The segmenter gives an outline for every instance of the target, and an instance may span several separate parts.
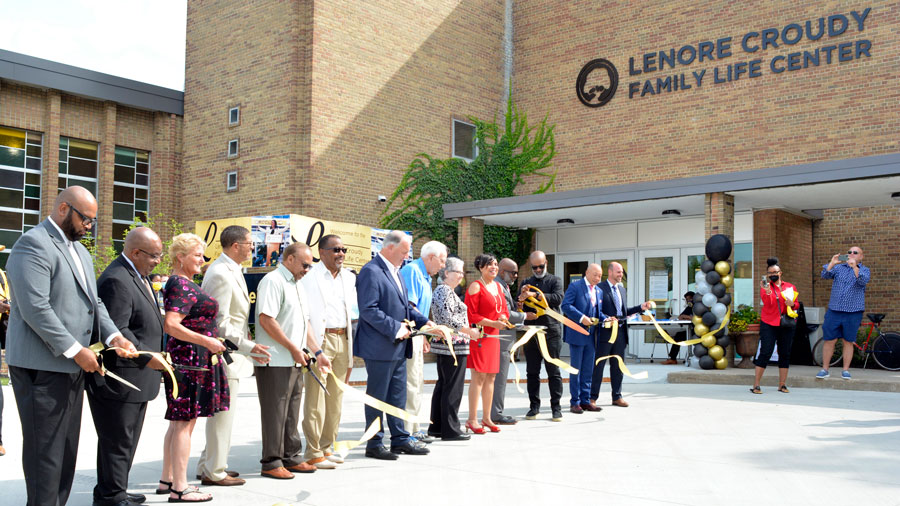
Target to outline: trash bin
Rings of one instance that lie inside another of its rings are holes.
[[[824,321],[825,308],[821,307],[808,307],[804,309],[806,313],[807,326],[809,333],[809,342],[810,350],[812,351],[815,344],[823,335],[822,325]]]

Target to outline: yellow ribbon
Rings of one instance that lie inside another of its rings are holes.
[[[636,379],[644,379],[648,378],[648,374],[646,370],[637,374],[632,374],[625,364],[621,356],[617,355],[608,355],[599,358],[595,361],[595,365],[599,364],[603,360],[611,358],[614,358],[618,361],[620,370],[624,375]]]
[[[2,278],[2,282],[3,286],[0,289],[0,295],[6,302],[10,301],[10,292],[8,280],[6,274],[4,270],[0,269],[0,278]]]
[[[431,336],[443,338],[448,347],[454,362],[454,366],[458,366],[457,357],[453,348],[452,335],[454,330],[444,325],[435,325],[433,326],[426,326],[421,328],[419,332],[425,333]]]
[[[791,306],[795,303],[793,302],[799,298],[799,292],[793,290],[793,298],[790,298],[783,290],[781,293],[782,296],[788,304],[785,305],[786,313],[789,317],[794,318],[798,318],[798,314]]]
[[[413,422],[431,424],[429,417],[418,415],[414,415],[399,408],[377,399],[351,387],[338,378],[332,370],[328,372],[336,383],[338,387],[344,394],[353,399],[388,414],[406,421]]]
[[[171,379],[173,387],[173,399],[177,399],[179,394],[177,382],[169,355],[163,351],[163,353],[148,351],[136,351],[135,354],[140,355],[150,355],[150,356],[158,359],[163,366],[164,371],[168,373]],[[102,343],[98,342],[93,344],[88,348],[98,354],[105,348]],[[109,347],[108,350],[117,350],[128,351],[120,347]],[[104,373],[106,371],[105,365],[103,366]]]
[[[610,320],[610,321],[604,323],[604,328],[611,328],[611,333],[610,338],[608,342],[611,344],[616,342],[617,338],[618,330],[619,324],[618,326],[618,321],[614,321]]]
[[[381,428],[381,417],[378,417],[371,423],[359,440],[353,441],[347,440],[334,442],[333,446],[335,451],[342,459],[353,449],[366,442],[373,437]]]
[[[521,338],[514,343],[509,352],[510,360],[515,370],[515,383],[517,390],[521,393],[525,393],[519,384],[521,379],[520,372],[514,360],[514,356],[517,349],[523,346],[535,336],[537,337],[540,351],[545,362],[556,365],[570,374],[578,374],[578,370],[567,363],[559,359],[550,357],[547,347],[545,334],[542,330],[532,327]]]

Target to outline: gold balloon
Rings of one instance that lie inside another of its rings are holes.
[[[723,285],[727,287],[731,287],[733,283],[733,278],[731,274],[727,274],[723,276],[722,276],[720,281]]]
[[[716,340],[715,336],[711,335],[708,336],[702,339],[701,343],[704,347],[709,348],[716,346]]]
[[[719,276],[724,276],[730,273],[731,267],[729,262],[723,260],[716,263],[715,266],[715,271],[721,275]]]
[[[694,326],[694,331],[696,335],[701,336],[709,332],[709,328],[705,325],[701,323]]]
[[[715,365],[716,369],[726,369],[728,364],[728,360],[724,357],[721,358],[715,361]]]
[[[699,316],[693,315],[691,319],[693,325],[697,325],[702,324],[702,318]]]
[[[709,356],[715,360],[718,360],[724,356],[725,352],[722,347],[718,345],[713,345],[715,346],[710,347],[708,351]]]

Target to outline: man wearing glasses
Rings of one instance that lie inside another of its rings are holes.
[[[257,323],[256,332],[257,340],[270,346],[272,353],[269,363],[255,367],[261,415],[262,449],[262,476],[277,479],[293,479],[293,473],[314,473],[317,468],[304,460],[299,432],[300,414],[304,378],[302,366],[308,366],[311,357],[303,351],[308,349],[317,362],[320,378],[330,369],[331,363],[318,345],[309,321],[309,306],[305,291],[300,281],[312,267],[313,260],[310,248],[305,243],[292,243],[283,251],[281,264],[262,278],[257,289],[256,315]],[[321,388],[311,377],[306,383],[313,389]],[[310,366],[307,373],[314,374]]]
[[[352,322],[358,318],[358,311],[355,285],[356,276],[343,266],[347,250],[339,236],[330,234],[320,238],[318,252],[320,260],[301,281],[307,295],[312,331],[317,343],[327,357],[337,378],[347,382],[349,370],[352,366]],[[342,392],[330,375],[325,380],[329,395],[309,381],[304,402],[302,427],[306,442],[305,458],[307,463],[321,469],[333,469],[344,460],[333,452],[332,444],[336,441],[342,408]]]
[[[134,357],[135,346],[122,335],[99,299],[91,256],[79,241],[95,226],[97,203],[93,195],[84,188],[73,185],[58,194],[49,218],[20,237],[11,251],[7,265],[8,281],[16,303],[12,305],[7,338],[7,360],[22,427],[22,458],[28,505],[65,505],[69,496],[74,476],[81,422],[85,374],[103,373],[97,355],[87,347],[98,342],[121,348],[115,352],[121,357]]]
[[[547,272],[547,257],[542,251],[536,250],[529,257],[529,262],[533,275],[522,282],[519,298],[520,307],[529,296],[540,300],[540,294],[527,288],[532,285],[543,292],[550,310],[559,312],[564,295],[560,278]],[[543,358],[536,338],[525,344],[527,387],[531,407],[526,414],[526,419],[531,420],[536,418],[540,409],[540,369]],[[547,327],[545,333],[548,352],[551,358],[558,358],[561,350],[561,324],[547,315],[536,317],[534,312],[525,307],[526,320],[533,320],[533,324]],[[545,362],[544,366],[547,373],[551,399],[552,421],[562,421],[560,402],[563,392],[562,379],[558,366]]]
[[[203,278],[202,289],[219,303],[216,319],[219,336],[236,345],[238,353],[231,354],[232,362],[225,365],[231,399],[230,408],[207,419],[205,430],[206,444],[197,465],[197,475],[203,485],[212,486],[236,486],[245,484],[236,471],[226,470],[234,418],[241,378],[251,376],[253,369],[250,362],[242,354],[257,354],[253,359],[260,363],[266,363],[267,347],[250,341],[249,326],[250,299],[240,264],[250,259],[252,252],[251,232],[243,226],[232,225],[225,228],[220,235],[222,254],[210,265]]]
[[[841,377],[846,380],[851,379],[849,368],[852,358],[858,330],[862,320],[865,303],[865,288],[870,279],[870,269],[862,265],[863,251],[859,246],[852,246],[846,256],[837,254],[833,256],[830,262],[824,266],[821,275],[822,279],[833,279],[831,296],[824,320],[823,329],[825,343],[823,350],[823,368],[816,376],[819,380],[830,376],[829,367],[837,339],[843,338],[843,369]]]
[[[499,333],[500,345],[500,355],[499,370],[495,377],[490,419],[496,424],[505,425],[512,425],[517,423],[516,418],[503,414],[509,364],[509,350],[516,338],[516,331],[512,329],[501,329]],[[510,312],[509,321],[513,324],[520,324],[524,322],[526,313],[512,310],[516,307],[510,289],[517,280],[518,276],[518,265],[511,258],[504,258],[499,263],[499,273],[496,279],[501,285]]]

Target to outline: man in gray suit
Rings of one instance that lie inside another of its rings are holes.
[[[503,413],[509,363],[509,351],[516,338],[516,331],[501,329],[499,333],[501,355],[499,365],[499,370],[495,377],[490,419],[496,424],[507,425],[517,424],[516,418]],[[524,323],[525,313],[516,311],[516,301],[511,297],[510,288],[517,280],[518,274],[518,265],[511,259],[505,258],[500,261],[498,279],[503,290],[510,313],[509,319],[510,323],[517,324]]]
[[[85,374],[102,373],[96,354],[87,347],[101,340],[108,345],[124,348],[116,353],[124,357],[135,357],[135,346],[120,333],[98,297],[92,260],[85,247],[78,242],[93,227],[97,211],[97,203],[92,194],[84,188],[75,186],[66,189],[57,196],[50,217],[18,239],[8,259],[7,268],[11,290],[15,295],[8,328],[7,358],[23,432],[23,463],[28,505],[61,506],[67,502],[74,476],[81,420]]]

